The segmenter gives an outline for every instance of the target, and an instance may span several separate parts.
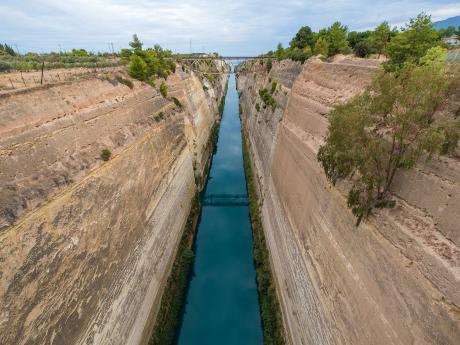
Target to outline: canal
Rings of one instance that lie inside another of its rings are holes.
[[[221,206],[204,205],[197,231],[194,270],[188,292],[178,340],[179,345],[262,345],[262,332],[257,291],[255,271],[252,254],[252,237],[248,206]],[[203,198],[218,194],[246,194],[246,188],[243,164],[238,99],[234,75],[230,75],[229,85],[219,135],[216,154],[214,155],[207,185],[203,193]]]

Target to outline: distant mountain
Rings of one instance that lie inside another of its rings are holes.
[[[435,22],[433,23],[435,28],[439,30],[440,29],[445,29],[449,27],[450,26],[452,26],[456,28],[460,26],[460,16],[455,16],[457,17],[452,17],[441,21]]]

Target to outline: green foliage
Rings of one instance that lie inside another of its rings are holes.
[[[271,83],[271,87],[270,92],[273,96],[273,94],[276,90],[277,84],[277,83],[274,79]]]
[[[369,41],[369,40],[371,33],[370,31],[359,32],[353,31],[348,33],[347,40],[350,47],[351,48],[354,50],[357,44],[363,41]]]
[[[272,68],[272,60],[270,59],[268,59],[266,67],[267,71],[268,74],[271,70]]]
[[[103,149],[100,154],[100,158],[104,161],[108,161],[111,157],[111,151],[107,149]]]
[[[448,50],[444,48],[439,46],[436,46],[431,48],[427,51],[426,55],[421,58],[420,59],[419,63],[422,65],[437,64],[444,64],[446,60]]]
[[[347,42],[347,37],[348,27],[344,26],[339,22],[335,22],[328,30],[327,35],[327,39],[329,44],[328,51],[330,57],[339,53],[346,53],[349,49],[348,40]]]
[[[89,56],[88,52],[84,49],[72,49],[71,54],[74,56],[78,56],[80,57],[85,56]]]
[[[168,88],[165,82],[162,82],[160,85],[160,86],[159,90],[161,95],[165,98],[167,97],[168,89]]]
[[[366,40],[362,40],[355,45],[354,50],[356,56],[363,58],[367,57],[372,53],[372,49],[368,41]]]
[[[442,102],[453,93],[459,91],[449,86],[454,82],[458,84],[460,74],[456,73],[450,76],[436,63],[419,67],[407,64],[397,73],[382,73],[364,93],[347,103],[337,106],[329,116],[330,124],[325,144],[319,149],[318,158],[327,176],[334,184],[338,179],[349,178],[353,184],[348,196],[348,205],[357,219],[358,224],[371,213],[374,207],[387,207],[393,204],[389,198],[389,190],[397,171],[402,168],[411,169],[423,155],[428,157],[437,152],[450,152],[458,141],[460,126],[435,123],[434,114]]]
[[[257,103],[255,104],[255,108],[257,111],[258,113],[260,110],[260,105],[261,104]]]
[[[115,76],[116,80],[122,84],[123,84],[127,86],[131,89],[133,89],[134,86],[132,81],[128,79],[126,79],[119,75]]]
[[[0,55],[5,55],[16,56],[16,52],[14,51],[12,47],[5,43],[6,44],[0,44]]]
[[[285,339],[280,307],[278,301],[274,280],[271,271],[269,254],[263,230],[256,187],[255,180],[251,167],[250,159],[244,134],[242,132],[242,139],[243,158],[249,202],[251,225],[253,236],[253,255],[256,272],[259,301],[261,313],[263,332],[263,339],[264,345],[281,345],[285,344]]]
[[[370,35],[369,40],[372,46],[379,55],[383,54],[394,33],[390,28],[389,24],[385,21],[378,26]]]
[[[128,72],[131,77],[139,80],[144,81],[146,80],[148,76],[147,69],[148,68],[146,62],[140,57],[136,54],[133,54],[131,57],[130,62],[128,66]]]
[[[13,68],[11,64],[5,61],[1,60],[0,61],[0,72],[4,72],[9,71]]]
[[[329,56],[329,44],[325,37],[320,37],[316,42],[314,52],[315,55]]]
[[[264,88],[259,90],[259,95],[263,102],[264,102],[265,106],[270,106],[272,109],[273,112],[275,110],[277,105],[275,100],[271,95],[267,89]]]
[[[133,39],[129,44],[134,51],[141,51],[142,49],[143,44],[139,39],[136,33],[135,35],[134,33],[133,38]]]
[[[315,41],[314,34],[309,26],[304,26],[300,28],[295,37],[291,40],[290,45],[292,49],[296,48],[300,50],[302,50],[307,47],[313,48]]]
[[[430,48],[440,45],[440,38],[438,33],[433,27],[430,16],[421,13],[416,18],[412,18],[409,24],[388,43],[386,51],[387,55],[390,59],[384,66],[387,71],[395,71],[401,68],[403,64],[408,63],[417,64],[421,58],[425,55]]]

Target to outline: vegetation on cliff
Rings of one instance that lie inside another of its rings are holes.
[[[129,61],[128,70],[131,77],[143,81],[147,81],[153,78],[160,77],[166,79],[170,74],[175,72],[175,63],[171,60],[172,54],[169,50],[164,50],[158,45],[153,46],[155,47],[143,50],[143,44],[135,34],[133,39],[130,43],[131,49],[123,49],[120,54],[124,63]]]
[[[435,116],[446,100],[460,97],[460,72],[455,66],[446,66],[435,59],[428,59],[423,66],[406,63],[396,72],[382,72],[365,92],[346,103],[336,107],[329,115],[329,128],[325,143],[318,152],[318,160],[322,165],[327,176],[334,184],[337,180],[347,178],[353,183],[348,195],[348,205],[357,219],[358,224],[371,213],[374,208],[393,206],[394,202],[390,198],[390,188],[398,169],[412,169],[421,157],[429,158],[435,153],[446,154],[451,153],[456,148],[460,134],[460,122],[452,116]]]
[[[250,216],[253,235],[253,251],[254,263],[256,271],[259,300],[262,320],[264,345],[281,345],[285,344],[285,339],[281,313],[277,297],[275,283],[271,271],[269,254],[263,230],[255,181],[252,171],[249,154],[244,133],[242,131],[242,138],[243,158],[249,202]]]
[[[399,30],[389,26],[388,22],[383,22],[374,29],[362,32],[349,31],[348,27],[336,22],[329,27],[313,32],[310,27],[306,26],[301,27],[295,36],[290,42],[289,47],[285,48],[279,43],[276,50],[268,52],[267,56],[272,56],[278,60],[289,59],[302,62],[313,55],[333,56],[340,53],[345,54],[353,53],[360,57],[366,57],[372,54],[385,55],[389,57],[389,61],[385,65],[388,70],[395,70],[401,67],[405,62],[418,63],[419,59],[424,56],[429,49],[436,46],[445,46],[441,39],[456,32],[454,28],[438,30],[435,29],[431,21],[431,17],[421,12],[416,18],[411,19],[407,25]]]

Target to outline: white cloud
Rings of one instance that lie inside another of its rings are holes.
[[[76,46],[96,50],[106,50],[110,41],[118,48],[125,46],[133,33],[137,33],[148,46],[157,42],[166,47],[181,51],[188,51],[190,38],[196,50],[218,51],[228,54],[246,53],[251,54],[263,52],[274,47],[279,40],[286,44],[298,28],[303,25],[309,25],[316,30],[338,20],[346,24],[352,29],[369,29],[385,19],[394,24],[403,23],[420,12],[425,11],[432,14],[435,20],[460,14],[460,6],[457,1],[447,0],[386,0],[313,0],[286,0],[281,2],[273,0],[240,0],[226,1],[204,0],[173,0],[169,1],[151,0],[128,1],[124,0],[26,0],[22,1],[10,0],[2,0],[0,11],[3,15],[0,27],[0,40],[18,44],[21,50],[57,50],[59,43],[65,50]]]

